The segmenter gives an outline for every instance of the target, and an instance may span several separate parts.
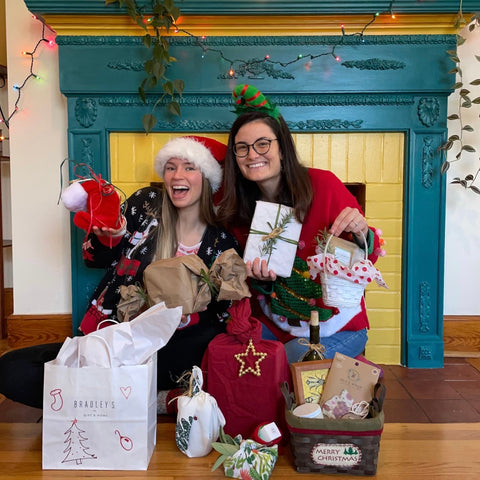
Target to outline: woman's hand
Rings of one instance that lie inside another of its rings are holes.
[[[92,226],[92,232],[98,237],[114,237],[123,236],[126,231],[126,219],[122,214],[121,222],[121,226],[117,229],[110,228],[106,227],[102,227],[100,228],[96,226]]]
[[[343,231],[352,233],[359,237],[361,232],[366,237],[368,233],[368,225],[365,219],[358,209],[349,207],[343,209],[335,220],[330,229],[330,233],[338,237]]]
[[[273,271],[268,269],[266,260],[262,260],[257,257],[252,261],[246,261],[247,275],[250,277],[260,281],[276,281],[277,275]]]

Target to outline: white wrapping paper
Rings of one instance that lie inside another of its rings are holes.
[[[296,219],[292,208],[280,204],[261,201],[257,201],[255,211],[245,249],[244,257],[244,261],[253,261],[256,257],[267,261],[268,268],[273,271],[279,276],[288,278],[291,274],[302,226]]]

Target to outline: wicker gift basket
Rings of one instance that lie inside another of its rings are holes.
[[[350,265],[344,265],[336,259],[334,254],[328,252],[328,248],[333,235],[329,235],[325,247],[322,252],[308,258],[307,262],[311,276],[314,279],[319,272],[322,288],[322,298],[325,305],[341,308],[352,308],[356,307],[360,304],[366,285],[375,280],[379,286],[388,288],[379,272],[368,258],[368,245],[366,239],[362,232],[363,241],[365,245],[364,258]]]
[[[376,396],[381,386],[382,401],[378,401],[376,397],[372,400],[369,418],[359,419],[302,418],[292,414],[292,408],[286,408],[286,422],[290,436],[290,443],[296,470],[302,473],[308,472],[330,474],[376,475],[381,435],[383,430],[384,420],[384,414],[382,410],[383,397],[385,393],[383,385],[377,384],[375,391]]]

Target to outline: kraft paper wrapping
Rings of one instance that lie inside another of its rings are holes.
[[[217,301],[228,300],[238,300],[242,298],[251,296],[246,282],[247,274],[244,262],[234,249],[229,249],[218,256],[209,270],[201,259],[196,255],[190,255],[155,261],[146,268],[144,274],[144,282],[150,305],[163,301],[170,308],[182,306],[184,314],[188,314],[203,311],[212,300],[212,290]]]

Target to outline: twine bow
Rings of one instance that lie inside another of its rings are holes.
[[[279,227],[276,227],[268,234],[262,237],[262,241],[267,241],[265,240],[273,239],[277,237],[283,232],[283,228]]]
[[[291,220],[293,216],[293,212],[291,211],[287,213],[279,220],[282,205],[278,203],[278,207],[274,225],[273,227],[270,222],[267,222],[268,227],[270,228],[270,232],[253,229],[250,229],[249,233],[262,235],[262,240],[264,244],[261,248],[260,252],[261,256],[268,255],[267,264],[269,263],[271,256],[276,245],[277,240],[281,240],[294,245],[298,245],[298,241],[290,239],[280,235],[285,229],[287,225]]]
[[[315,351],[319,354],[321,359],[325,359],[325,357],[324,353],[326,349],[325,349],[324,345],[320,344],[321,343],[315,344],[310,343],[307,339],[303,338],[298,338],[298,343],[303,346],[307,346],[310,349]]]

